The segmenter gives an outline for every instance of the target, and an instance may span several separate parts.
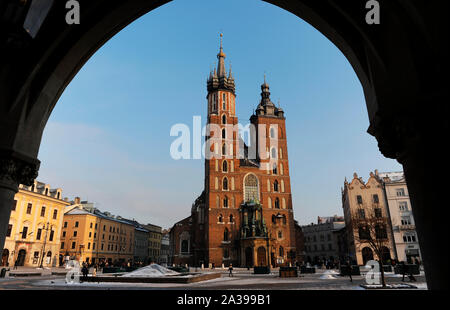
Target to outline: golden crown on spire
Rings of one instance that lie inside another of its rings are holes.
[[[221,57],[226,57],[225,53],[223,51],[222,43],[223,33],[220,33],[220,50],[218,55],[216,56]]]

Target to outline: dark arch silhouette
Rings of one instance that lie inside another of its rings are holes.
[[[440,204],[439,193],[445,192],[444,174],[433,174],[433,186],[428,185],[429,171],[439,171],[446,166],[446,153],[435,151],[436,143],[431,138],[447,142],[449,129],[447,117],[449,113],[446,103],[446,85],[441,78],[448,63],[444,48],[447,41],[445,1],[439,4],[417,0],[403,1],[399,0],[381,1],[382,16],[380,25],[368,25],[365,20],[365,1],[279,0],[266,0],[268,2],[286,10],[308,22],[338,47],[353,67],[363,87],[370,125],[367,131],[377,139],[380,151],[385,157],[397,159],[403,166],[409,190],[429,288],[448,288],[448,265],[440,263],[440,238],[447,233],[442,225],[431,225],[446,216],[427,207]],[[3,247],[13,197],[19,184],[30,185],[37,176],[40,163],[37,157],[44,127],[54,107],[65,88],[90,57],[107,41],[134,20],[169,1],[127,0],[80,0],[83,13],[81,25],[69,26],[61,16],[66,15],[65,1],[56,1],[43,20],[37,35],[33,38],[24,31],[23,24],[31,1],[5,1],[0,4],[2,23],[0,34],[0,100],[0,228],[0,246]]]

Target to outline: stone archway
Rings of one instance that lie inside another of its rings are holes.
[[[364,1],[271,0],[265,0],[286,10],[308,22],[336,45],[350,62],[363,86],[370,124],[368,132],[378,140],[379,148],[385,157],[397,159],[403,166],[408,185],[429,288],[448,288],[447,274],[449,266],[440,264],[440,237],[447,234],[443,226],[432,226],[432,222],[439,222],[443,215],[429,210],[428,205],[439,205],[438,194],[444,192],[444,174],[433,174],[433,186],[429,185],[430,171],[440,171],[446,162],[445,153],[436,151],[436,143],[429,137],[434,137],[438,141],[447,141],[449,129],[446,117],[449,113],[446,104],[446,84],[438,77],[443,76],[446,61],[445,48],[446,10],[438,6],[417,0],[406,1],[395,0],[382,2],[382,23],[378,25],[368,25],[365,20]],[[26,33],[23,27],[30,1],[8,1],[0,5],[1,22],[0,47],[3,57],[0,61],[0,188],[0,248],[4,243],[6,229],[14,196],[19,184],[30,185],[37,176],[40,163],[37,157],[44,127],[58,99],[65,88],[85,63],[104,43],[134,20],[169,1],[126,0],[81,0],[83,25],[70,26],[66,24],[63,17],[66,12],[64,1],[56,1],[47,14],[40,19],[44,23],[34,25],[39,31],[35,38]]]
[[[20,251],[19,249],[18,255],[16,261],[16,265],[19,266],[24,266],[26,261],[26,250],[22,249]]]

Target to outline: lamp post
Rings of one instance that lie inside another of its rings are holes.
[[[39,268],[43,269],[43,262],[45,253],[45,249],[47,237],[49,226],[49,222],[47,222],[46,232],[44,240],[44,242],[41,255],[41,260]]]

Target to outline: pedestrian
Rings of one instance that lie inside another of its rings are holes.
[[[82,270],[83,280],[87,280],[87,278],[89,271],[86,263],[83,263],[83,264]]]
[[[352,282],[352,267],[350,259],[348,260],[348,264],[347,268],[348,266],[348,271],[350,279],[350,282]]]
[[[16,260],[14,264],[14,266],[13,270],[16,270],[18,265],[18,260]]]
[[[231,263],[229,266],[229,270],[228,268],[229,272],[229,277],[233,277],[232,270],[233,272],[233,268]]]
[[[93,277],[96,277],[97,273],[97,264],[94,265],[93,273]]]
[[[406,272],[406,266],[404,261],[403,260],[400,264],[402,275],[402,282],[404,282],[404,280]]]

